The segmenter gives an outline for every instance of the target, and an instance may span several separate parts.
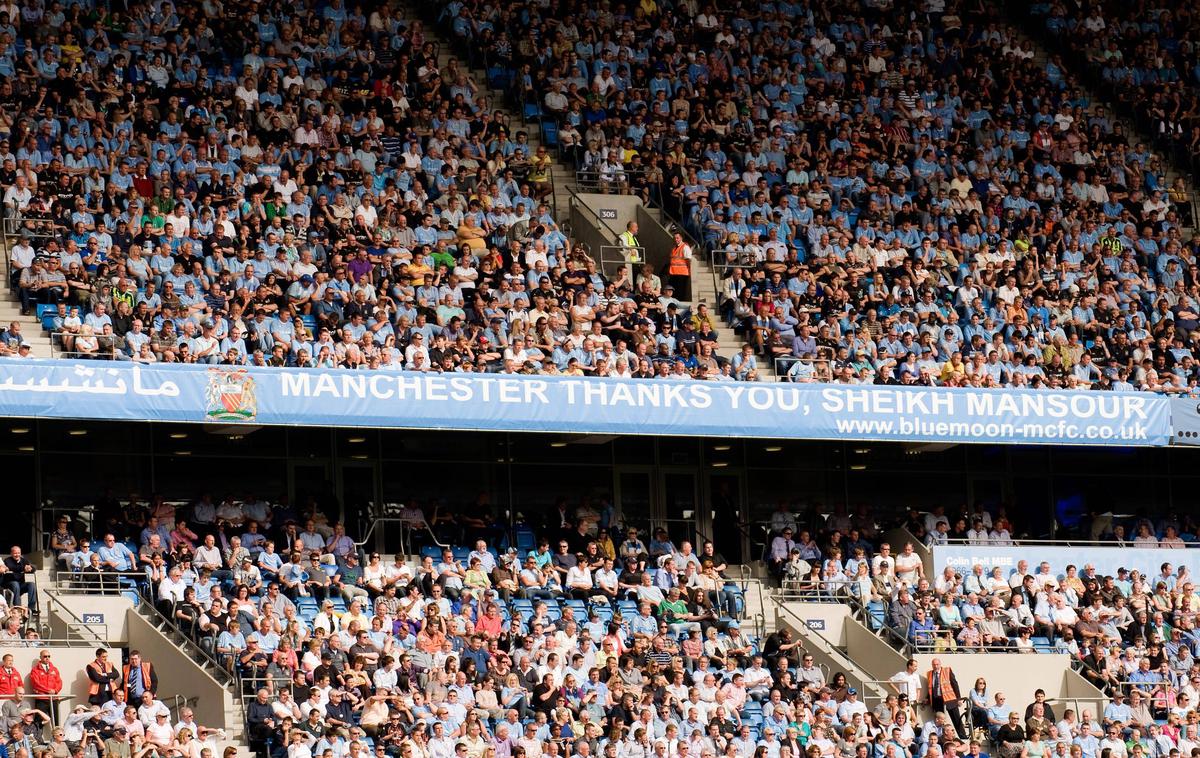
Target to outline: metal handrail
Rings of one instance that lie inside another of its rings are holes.
[[[82,629],[87,631],[91,636],[93,642],[107,646],[109,643],[107,631],[107,624],[97,625],[87,624],[57,597],[58,589],[46,592],[48,610],[53,608],[57,605],[69,620],[65,624],[69,634],[73,629],[82,640],[83,636],[78,630]],[[92,627],[101,625],[105,631],[102,636]]]
[[[749,256],[752,251],[744,250],[734,250],[730,248],[714,248],[708,251],[710,264],[715,270],[730,271],[737,269],[756,270],[766,260],[760,261]],[[730,260],[730,253],[735,254],[735,260]]]
[[[167,627],[181,635],[183,639],[187,640],[191,653],[197,653],[215,667],[221,671],[228,684],[236,682],[237,678],[236,672],[231,672],[217,659],[192,639],[189,631],[182,628],[171,619],[164,616],[154,604],[146,599],[140,590],[136,590],[138,597],[138,609],[143,608],[157,619],[165,623]],[[101,587],[99,591],[69,586],[65,587],[59,586],[53,593],[61,595],[90,595],[101,594],[105,595],[118,594],[124,588],[117,584],[115,593],[107,587]],[[137,572],[121,572],[130,575]],[[240,699],[240,689],[238,695]]]
[[[813,628],[793,610],[781,602],[776,602],[776,609],[791,618],[794,625],[805,630],[807,639],[815,641],[825,654],[834,657],[850,660],[848,656],[835,644],[824,636],[820,631]],[[874,689],[882,691],[874,681],[861,676],[852,671],[842,671],[848,680],[853,679],[857,684],[857,689],[865,694],[868,690],[867,684],[871,684]]]
[[[620,171],[621,179],[612,181],[602,179],[604,172],[598,169],[576,169],[576,182],[582,191],[588,191],[606,194],[631,194],[631,178],[644,175],[644,170],[638,169],[631,169],[622,162]]]
[[[406,555],[411,554],[408,536],[408,532],[413,531],[413,520],[396,517],[379,517],[372,520],[361,540],[355,542],[356,548],[363,549],[375,530],[376,526],[391,523],[396,523],[402,526],[401,548],[399,552]],[[432,543],[441,548],[446,549],[452,547],[447,543],[441,542],[426,520],[422,525],[429,536]],[[397,504],[386,504],[385,507]]]
[[[4,216],[0,225],[0,237],[3,241],[4,251],[2,267],[5,285],[11,292],[15,289],[12,284],[10,251],[12,246],[12,240],[27,232],[33,239],[50,239],[58,236],[54,231],[53,220],[27,217],[18,213],[14,216]],[[50,232],[40,231],[38,221],[50,224]]]
[[[733,582],[740,585],[743,593],[744,613],[755,620],[755,632],[761,638],[766,637],[766,606],[764,597],[767,593],[767,588],[761,579],[754,577],[749,577],[744,574],[742,578]],[[757,586],[758,602],[759,608],[758,613],[751,616],[750,609],[745,599],[748,594],[748,588],[752,585]]]
[[[852,616],[869,630],[871,630],[878,636],[884,637],[887,643],[909,658],[915,650],[914,645],[908,638],[906,634],[901,633],[889,624],[886,615],[882,621],[879,630],[872,630],[867,607],[862,603],[860,598],[852,593],[847,592],[839,598],[825,594],[823,596],[831,600],[821,600],[817,602],[841,602],[850,606]]]

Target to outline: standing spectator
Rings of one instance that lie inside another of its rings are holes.
[[[123,669],[123,677],[126,687],[127,700],[131,702],[140,702],[143,694],[148,692],[152,697],[156,697],[158,686],[158,675],[151,662],[143,660],[138,650],[132,650]]]
[[[23,696],[25,691],[23,675],[13,666],[14,660],[13,654],[5,654],[0,660],[0,698],[19,700]]]
[[[89,703],[96,706],[100,706],[109,701],[114,691],[118,689],[121,681],[121,673],[117,668],[108,658],[108,651],[103,648],[97,648],[95,659],[87,665],[86,670],[89,681]]]
[[[29,680],[35,708],[52,714],[56,712],[55,700],[48,698],[38,698],[37,695],[57,695],[62,692],[63,684],[61,673],[52,661],[50,651],[44,649],[39,651],[38,660],[33,666],[29,674]]]
[[[961,698],[960,689],[956,678],[950,667],[943,666],[940,659],[934,658],[931,662],[931,669],[926,676],[926,702],[934,711],[947,713],[960,739],[965,739],[967,732],[964,725],[959,705]]]

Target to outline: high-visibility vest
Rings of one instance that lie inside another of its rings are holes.
[[[88,668],[95,670],[101,677],[106,676],[115,670],[115,665],[110,661],[106,662],[104,669],[98,666],[96,660],[88,664]],[[89,687],[88,689],[89,695],[94,696],[100,694],[101,684],[89,678]],[[111,680],[109,684],[111,687]]]
[[[670,253],[669,274],[673,276],[690,276],[689,248],[685,243],[681,243],[672,249]]]
[[[635,263],[640,262],[640,245],[635,235],[631,231],[627,230],[619,235],[619,241],[622,247],[627,248],[625,254],[629,262]]]

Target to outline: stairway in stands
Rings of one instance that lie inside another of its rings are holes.
[[[1160,156],[1167,187],[1172,186],[1177,178],[1182,177],[1195,210],[1198,197],[1197,187],[1188,174],[1179,172],[1176,168],[1175,163],[1154,147],[1154,141],[1150,135],[1140,130],[1136,122],[1124,114],[1110,101],[1100,93],[1090,88],[1073,61],[1066,60],[1069,72],[1075,76],[1080,88],[1092,104],[1103,104],[1113,123],[1120,122],[1132,143],[1141,142],[1150,147],[1152,151]],[[1044,69],[1050,61],[1050,54],[1038,38],[1018,31],[1017,40],[1031,43],[1034,51],[1033,60]],[[1192,217],[1192,227],[1182,227],[1195,234],[1200,225],[1200,219]],[[1035,18],[1032,22],[1022,17],[1017,23],[1039,23],[1040,19]]]
[[[510,136],[521,130],[527,132],[531,156],[542,143],[539,121],[527,122],[509,98],[508,93],[491,87],[486,72],[482,68],[467,69],[469,62],[456,48],[454,40],[448,39],[436,25],[436,19],[439,9],[437,4],[424,5],[408,0],[401,6],[401,13],[408,24],[415,20],[421,21],[426,42],[433,42],[438,52],[438,70],[446,70],[451,59],[455,60],[460,70],[464,70],[486,100],[491,113],[500,112],[508,117]],[[568,210],[572,194],[579,191],[575,168],[557,158],[557,150],[548,147],[548,152],[556,158],[552,166],[553,200],[547,198],[559,226],[569,236]]]
[[[716,323],[721,356],[730,357],[740,350],[743,340],[716,315],[719,298],[715,288],[711,266],[698,256],[693,265],[693,281],[692,304],[706,303]],[[485,70],[476,68],[468,71],[472,81],[490,97],[492,111],[500,111],[507,115],[512,130],[525,129],[533,152],[541,143],[540,127],[537,122],[526,122],[503,91],[491,88]],[[554,193],[552,208],[556,210],[556,221],[565,234],[571,236],[568,214],[572,195],[579,191],[575,167],[557,158],[557,150],[550,153],[556,157],[552,170]],[[467,63],[454,46],[433,23],[432,14],[416,3],[408,2],[403,9],[407,20],[420,19],[423,23],[426,40],[435,43],[439,50],[438,67],[444,69],[452,58],[462,67]],[[761,381],[775,381],[773,367],[759,357],[759,373]],[[661,212],[656,208],[648,208],[656,218],[662,219]]]
[[[740,351],[746,340],[740,336],[721,318],[718,305],[721,301],[721,292],[717,290],[717,283],[720,279],[715,273],[710,261],[704,259],[703,255],[698,255],[693,259],[692,272],[692,296],[695,303],[706,303],[716,325],[716,330],[722,356],[729,357]],[[757,356],[759,381],[773,382],[779,380],[772,361],[760,354]]]
[[[216,718],[220,718],[219,726],[225,731],[225,738],[218,747],[232,745],[238,749],[240,758],[250,755],[246,749],[247,734],[244,709],[253,695],[243,696],[242,684],[237,677],[164,616],[133,587],[132,581],[121,580],[123,584],[97,588],[93,586],[81,587],[66,574],[48,568],[38,572],[39,584],[50,601],[47,605],[68,617],[68,628],[95,636],[95,631],[69,609],[82,596],[121,596],[132,603],[132,611],[144,622],[136,635],[132,618],[128,615],[126,624],[114,623],[114,627],[126,629],[122,644],[139,648],[149,657],[154,659],[160,672],[172,671],[177,676],[206,676],[225,691],[219,698],[212,694],[218,691],[212,684],[206,690],[195,684],[181,688],[189,699],[188,704],[196,707],[200,691],[209,693],[203,709],[213,718],[205,725],[217,727]]]
[[[50,337],[44,333],[35,313],[31,313],[27,316],[20,316],[20,298],[15,290],[9,290],[7,286],[0,286],[0,328],[7,329],[12,321],[19,321],[24,338],[31,346],[31,358],[52,358]],[[3,272],[4,280],[7,283],[11,264],[8,249],[8,239],[0,236],[0,250],[3,254],[4,264],[0,268]]]

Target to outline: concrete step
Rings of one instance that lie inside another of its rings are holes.
[[[1139,130],[1134,122],[1128,119],[1115,116],[1118,112],[1109,99],[1085,86],[1083,91],[1093,103],[1102,103],[1106,105],[1108,113],[1124,125],[1125,133],[1133,137],[1131,141],[1141,141],[1148,145],[1154,144],[1149,134]],[[1183,177],[1194,206],[1198,197],[1197,188],[1189,176],[1178,173],[1172,162],[1156,150],[1161,159],[1161,163],[1166,169],[1165,174],[1168,185],[1173,183],[1179,176]],[[1049,53],[1039,42],[1020,31],[1019,27],[1015,27],[1017,41],[1028,41],[1032,43],[1034,48],[1034,61],[1044,68],[1050,59]]]
[[[426,40],[434,43],[439,47],[438,65],[444,69],[452,57],[460,64],[460,70],[465,70],[470,80],[476,84],[480,93],[490,101],[490,110],[499,111],[506,115],[512,128],[526,131],[533,152],[540,144],[540,125],[535,122],[525,122],[522,113],[514,108],[507,98],[507,93],[490,88],[485,70],[479,69],[466,69],[464,60],[458,55],[451,41],[443,37],[439,29],[435,25],[424,23]],[[572,191],[578,188],[574,169],[566,164],[556,160],[552,166],[552,179],[555,191],[556,220],[560,225],[566,216]],[[423,19],[423,15],[415,3],[408,2],[401,11],[408,21]]]

